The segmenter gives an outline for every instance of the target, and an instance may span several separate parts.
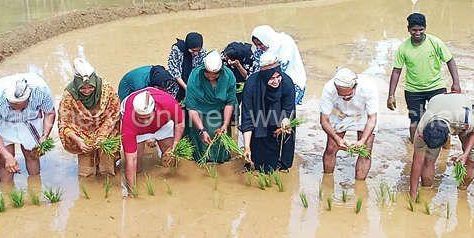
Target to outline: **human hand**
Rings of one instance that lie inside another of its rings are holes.
[[[393,111],[394,110],[396,109],[396,100],[394,96],[392,95],[393,96],[389,96],[387,100],[387,108]]]
[[[346,141],[342,138],[338,137],[340,138],[336,139],[336,142],[339,148],[343,150],[347,150],[348,149],[348,145]]]
[[[200,135],[202,136],[200,136],[203,143],[208,144],[208,145],[212,143],[212,141],[207,131],[205,131]]]
[[[250,147],[246,147],[244,150],[244,159],[246,163],[250,163],[252,166],[253,162],[251,158],[251,151]]]
[[[10,173],[16,173],[20,171],[19,165],[17,160],[8,152],[6,152],[4,156],[5,160],[5,169]]]
[[[459,84],[459,83],[455,84],[452,84],[451,89],[451,93],[461,93],[461,88]]]

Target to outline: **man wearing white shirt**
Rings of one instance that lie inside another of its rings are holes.
[[[359,79],[355,73],[349,69],[345,68],[339,68],[332,79],[327,82],[324,86],[320,103],[320,123],[323,129],[327,134],[327,145],[323,157],[324,173],[333,173],[336,162],[336,153],[340,150],[347,150],[349,145],[344,139],[346,131],[357,131],[357,142],[352,146],[360,146],[365,145],[371,152],[373,143],[377,121],[378,99],[377,90],[373,83]],[[365,180],[371,165],[371,159],[360,157],[357,159],[355,176],[357,180]]]

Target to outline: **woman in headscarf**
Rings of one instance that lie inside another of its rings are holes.
[[[203,60],[206,54],[206,52],[203,46],[203,39],[202,35],[196,32],[192,32],[187,34],[185,40],[177,39],[177,42],[172,46],[171,51],[169,55],[168,62],[168,67],[171,74],[176,80],[180,87],[176,97],[178,103],[184,99],[185,93],[187,86],[188,78],[192,70],[203,63]]]
[[[250,70],[253,64],[253,53],[251,49],[252,45],[248,43],[236,42],[232,42],[226,46],[222,53],[223,60],[224,64],[231,70],[236,78],[237,88],[242,88],[248,76]],[[237,92],[237,98],[239,105],[242,100],[242,92]]]
[[[64,92],[59,108],[59,135],[64,148],[69,152],[78,155],[79,175],[85,177],[98,174],[105,175],[115,175],[114,167],[116,162],[120,157],[119,153],[109,156],[98,148],[97,144],[110,137],[119,135],[119,127],[120,101],[114,89],[97,75],[94,68],[83,58],[76,58],[74,61],[74,67],[75,73],[73,81],[69,83]]]
[[[290,119],[295,115],[295,93],[293,84],[290,77],[283,72],[275,56],[270,53],[266,53],[262,55],[260,71],[251,75],[248,79],[244,89],[242,105],[242,117],[240,129],[244,135],[245,153],[248,162],[253,162],[256,169],[266,172],[270,172],[278,170],[283,171],[287,171],[292,166],[295,147],[295,127],[290,130],[287,129],[285,135],[275,133],[278,128],[289,128],[290,124]]]
[[[277,32],[271,27],[267,25],[261,25],[253,29],[252,36],[252,41],[257,49],[254,55],[255,64],[252,72],[257,72],[261,56],[263,52],[270,51],[277,57],[281,70],[292,79],[295,89],[295,103],[301,106],[304,95],[307,78],[305,69],[297,46],[292,37],[282,32]]]
[[[188,131],[190,137],[196,147],[194,159],[199,162],[224,162],[230,160],[230,154],[219,145],[216,144],[211,147],[209,157],[202,156],[208,146],[216,134],[225,133],[230,123],[234,107],[237,103],[236,96],[236,84],[234,75],[230,69],[222,65],[222,61],[219,53],[213,51],[204,58],[204,65],[200,66],[193,70],[189,78],[188,88],[186,92],[186,97],[184,101],[186,107],[189,111],[189,116],[193,125]]]

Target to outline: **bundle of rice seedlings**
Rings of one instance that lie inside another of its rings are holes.
[[[274,181],[278,188],[279,193],[280,192],[284,192],[284,188],[282,180],[280,175],[279,172],[274,171],[271,175],[273,177]]]
[[[54,140],[50,137],[49,136],[46,140],[39,144],[39,147],[38,145],[37,150],[40,156],[42,156],[48,152],[54,149],[55,145],[55,144]]]
[[[300,118],[292,118],[294,119],[290,120],[290,125],[284,128],[279,128],[273,133],[278,136],[281,135],[283,135],[283,137],[287,136],[285,135],[292,132],[293,131],[292,128],[297,127],[298,127],[304,123],[304,119]]]
[[[81,190],[84,197],[85,198],[89,200],[90,198],[89,194],[86,188],[82,183],[81,186]]]
[[[240,148],[235,140],[231,138],[228,134],[224,133],[225,134],[221,134],[219,137],[220,142],[227,151],[231,153],[235,153],[239,155],[239,156],[243,156],[244,155],[244,151]]]
[[[32,191],[30,191],[29,194],[30,200],[33,205],[38,206],[40,205],[40,201],[39,196],[38,194]]]
[[[290,123],[290,127],[297,127],[303,124],[304,123],[304,119],[302,118],[295,118],[291,120]]]
[[[427,215],[431,215],[430,207],[428,202],[424,202],[424,207],[426,216]]]
[[[299,196],[300,196],[300,199],[304,208],[308,208],[308,203],[306,195],[304,192],[301,192]]]
[[[327,200],[327,210],[330,211],[332,210],[332,204],[333,202],[331,197],[328,197]]]
[[[9,195],[10,196],[10,200],[14,208],[20,208],[24,206],[24,192],[20,190],[14,189],[16,190],[12,190]]]
[[[43,196],[51,203],[56,203],[60,201],[61,201],[63,193],[63,192],[60,187],[55,190],[52,189],[54,188],[49,188],[43,191]]]
[[[165,178],[163,181],[165,183],[167,191],[167,194],[170,196],[172,196],[173,193],[171,188],[169,184]]]
[[[342,193],[342,200],[345,204],[347,202],[348,198],[347,190],[343,190]]]
[[[3,194],[0,193],[0,212],[4,212],[6,210],[5,203],[4,199]]]
[[[104,198],[107,199],[109,197],[110,191],[112,187],[112,185],[108,176],[105,179],[103,187],[104,189],[104,195],[105,193]]]
[[[184,138],[180,139],[175,148],[170,152],[170,156],[175,160],[175,167],[179,166],[178,165],[179,160],[192,160],[195,147],[192,143],[189,138],[185,137],[182,137]]]
[[[236,91],[237,95],[239,93],[243,93],[244,88],[245,84],[245,82],[239,82],[241,83],[236,83]]]
[[[458,186],[462,184],[466,175],[467,175],[467,170],[464,164],[460,162],[455,162],[454,164],[454,168],[453,172],[454,178]]]
[[[352,157],[356,155],[356,154],[360,156],[359,157],[363,158],[370,159],[371,155],[369,150],[368,150],[366,145],[356,146],[352,145],[348,147],[347,153]]]
[[[363,201],[361,197],[359,197],[357,201],[356,206],[355,213],[358,214],[359,214],[361,210],[362,204]]]
[[[153,182],[151,177],[148,175],[144,175],[146,176],[146,180],[145,185],[147,190],[147,194],[150,196],[155,196],[155,186]]]
[[[110,157],[113,157],[116,153],[120,151],[121,147],[121,136],[111,136],[113,137],[109,137],[102,141],[98,143],[99,148],[107,155]]]

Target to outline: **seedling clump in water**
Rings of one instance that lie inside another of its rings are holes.
[[[32,204],[36,206],[39,206],[40,204],[40,200],[38,194],[37,194],[32,191],[30,192],[29,193],[30,199]]]
[[[279,173],[274,171],[271,175],[273,177],[274,181],[278,188],[279,193],[284,191],[284,189],[283,183],[281,177]]]
[[[430,207],[428,202],[424,202],[425,214],[427,215],[431,215]]]
[[[5,206],[5,202],[4,199],[3,194],[0,193],[0,212],[4,212],[6,210]]]
[[[52,189],[54,188],[50,188],[44,191],[43,192],[43,196],[51,203],[56,203],[60,201],[61,201],[62,195],[63,193],[61,189],[59,188],[58,188],[55,190]]]
[[[147,191],[148,195],[151,196],[155,196],[155,186],[153,182],[151,177],[148,175],[144,175],[146,176],[146,180],[145,184]]]
[[[342,193],[342,200],[345,204],[346,203],[348,198],[347,191],[348,190],[343,190]]]
[[[453,172],[454,178],[458,186],[462,184],[466,175],[467,175],[467,170],[465,166],[465,165],[460,162],[455,162],[454,167],[454,168]]]
[[[307,198],[305,193],[301,192],[300,195],[300,199],[304,208],[308,208],[308,203]]]
[[[333,202],[331,197],[328,197],[327,200],[327,210],[330,211],[332,210],[332,202]]]
[[[85,185],[82,184],[81,186],[81,190],[84,197],[85,198],[89,200],[90,198],[90,197],[86,188]]]
[[[362,198],[358,198],[356,205],[355,213],[357,214],[360,213],[362,205]]]
[[[105,179],[104,184],[104,191],[105,193],[104,198],[106,198],[107,199],[109,195],[110,191],[112,187],[112,185],[110,181],[108,175]]]
[[[20,208],[24,206],[24,192],[20,190],[15,190],[17,189],[10,191],[10,199],[14,208]]]

